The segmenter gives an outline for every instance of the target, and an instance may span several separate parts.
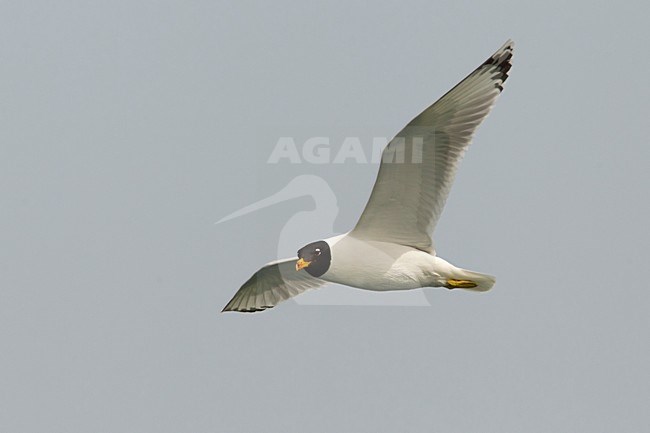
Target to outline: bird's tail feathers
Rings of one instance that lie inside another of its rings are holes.
[[[495,283],[496,279],[494,276],[464,269],[461,270],[462,279],[468,280],[478,284],[474,287],[459,287],[467,290],[483,292],[487,291],[491,289]]]

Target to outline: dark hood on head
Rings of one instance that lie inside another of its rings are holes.
[[[330,266],[331,260],[331,251],[328,243],[324,241],[316,241],[305,246],[298,250],[297,256],[307,262],[310,262],[309,266],[304,269],[307,272],[312,276],[319,277],[326,273]]]

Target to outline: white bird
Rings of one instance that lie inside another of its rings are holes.
[[[339,283],[361,289],[376,291],[404,290],[425,287],[461,288],[476,291],[487,291],[495,284],[495,277],[454,266],[436,255],[432,235],[447,198],[459,164],[477,128],[490,111],[502,90],[510,69],[514,43],[509,40],[474,71],[437,101],[412,120],[384,149],[378,176],[367,204],[356,226],[348,233],[311,243],[299,249],[296,257],[268,263],[246,281],[222,311],[254,312],[268,309],[289,298],[329,282]]]

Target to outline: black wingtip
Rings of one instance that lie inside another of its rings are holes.
[[[272,305],[256,307],[248,308],[240,308],[232,309],[234,308],[229,308],[229,305],[226,305],[221,311],[221,313],[228,312],[250,313],[252,313],[264,311],[273,307]]]
[[[486,66],[493,65],[496,67],[500,74],[501,83],[496,85],[500,92],[504,89],[502,85],[509,77],[508,73],[512,66],[512,61],[514,46],[514,42],[511,40],[507,40],[505,44],[485,61],[481,66]]]
[[[225,305],[221,311],[221,313],[232,311],[235,311],[230,307],[232,307],[234,299],[234,296],[233,299],[232,299]]]

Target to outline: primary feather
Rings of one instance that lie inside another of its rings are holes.
[[[447,198],[459,164],[477,128],[487,115],[502,90],[510,68],[514,42],[508,41],[467,77],[432,105],[412,120],[387,146],[384,150],[378,176],[368,202],[352,234],[358,237],[410,246],[434,254],[434,246],[432,235]]]
[[[297,295],[309,289],[323,285],[325,281],[315,278],[304,272],[296,272],[295,267],[296,258],[291,258],[269,263],[256,272],[249,280],[245,282],[235,295],[222,311],[256,312],[270,308],[285,300]]]

